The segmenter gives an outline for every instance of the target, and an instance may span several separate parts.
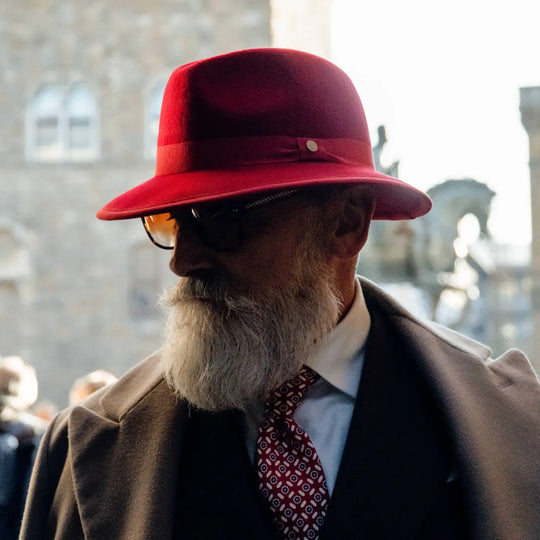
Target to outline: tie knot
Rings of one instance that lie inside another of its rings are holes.
[[[320,376],[307,366],[303,366],[300,372],[294,377],[281,385],[271,393],[267,400],[266,405],[267,413],[271,416],[282,416],[291,417],[307,390]]]

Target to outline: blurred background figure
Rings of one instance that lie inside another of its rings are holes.
[[[31,413],[35,416],[47,422],[50,422],[58,412],[58,406],[54,402],[46,400],[35,402],[35,404],[31,409]]]
[[[31,471],[39,441],[47,425],[45,421],[29,413],[29,409],[36,401],[38,394],[38,383],[34,368],[17,356],[0,357],[0,539],[9,540],[17,538]]]
[[[73,384],[69,396],[69,401],[72,406],[101,388],[113,383],[118,379],[110,372],[103,370],[96,370],[78,379]]]

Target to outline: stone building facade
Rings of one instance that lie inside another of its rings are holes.
[[[66,406],[69,387],[75,378],[100,367],[119,375],[158,347],[163,315],[155,305],[159,291],[173,281],[167,267],[169,254],[152,247],[137,220],[107,223],[95,219],[95,212],[117,194],[153,176],[157,118],[164,82],[174,68],[194,59],[240,48],[270,45],[270,6],[268,0],[181,0],[113,2],[106,0],[43,0],[14,2],[2,0],[0,4],[0,103],[2,111],[0,158],[0,355],[17,354],[36,367],[40,385],[40,397]]]

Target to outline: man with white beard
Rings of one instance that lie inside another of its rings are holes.
[[[339,539],[531,539],[540,537],[540,473],[537,456],[540,440],[540,386],[527,358],[517,350],[492,360],[489,348],[442,327],[418,320],[372,283],[355,275],[358,255],[366,241],[371,219],[412,219],[428,212],[432,203],[422,191],[374,169],[367,124],[358,94],[348,77],[332,63],[304,52],[281,49],[254,49],[188,63],[173,72],[166,87],[161,112],[155,177],[115,198],[97,213],[105,220],[140,218],[152,243],[171,252],[170,268],[181,280],[163,300],[169,311],[163,347],[106,389],[59,415],[47,432],[34,470],[21,538]]]
[[[325,243],[326,234],[324,219],[329,205],[322,198],[336,191],[336,187],[318,192],[295,192],[287,195],[291,200],[281,202],[279,209],[289,214],[295,226],[288,224],[278,241],[283,242],[283,235],[293,235],[286,245],[295,249],[284,265],[272,263],[276,250],[268,250],[269,258],[262,253],[262,235],[252,237],[257,245],[245,250],[248,258],[235,269],[225,267],[226,261],[202,272],[183,257],[175,258],[170,262],[172,270],[183,277],[166,299],[170,307],[162,359],[166,375],[173,388],[190,403],[204,410],[245,409],[260,401],[275,387],[294,376],[313,355],[320,341],[335,325],[343,308],[338,286],[333,284],[334,278]],[[241,275],[247,272],[257,278],[249,288]],[[262,259],[260,278],[254,271],[256,259]],[[262,207],[253,219],[268,219]],[[284,218],[279,214],[279,227],[285,229]],[[277,228],[265,227],[273,236]],[[270,284],[266,287],[263,278]]]

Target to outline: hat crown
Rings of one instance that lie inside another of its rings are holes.
[[[363,108],[353,83],[343,71],[333,64],[319,57],[303,52],[284,49],[251,49],[190,63],[175,70],[168,81],[163,98],[157,147],[191,141],[259,136],[283,136],[313,138],[346,138],[369,142],[369,134]]]
[[[264,192],[324,184],[355,183],[366,185],[375,201],[374,219],[407,219],[427,213],[432,204],[426,195],[396,178],[383,174],[375,169],[368,127],[361,101],[351,80],[341,69],[323,58],[305,52],[286,49],[269,48],[239,51],[189,63],[174,70],[166,86],[162,102],[157,148],[155,177],[115,198],[97,213],[101,219],[124,219],[164,212],[179,206]]]

